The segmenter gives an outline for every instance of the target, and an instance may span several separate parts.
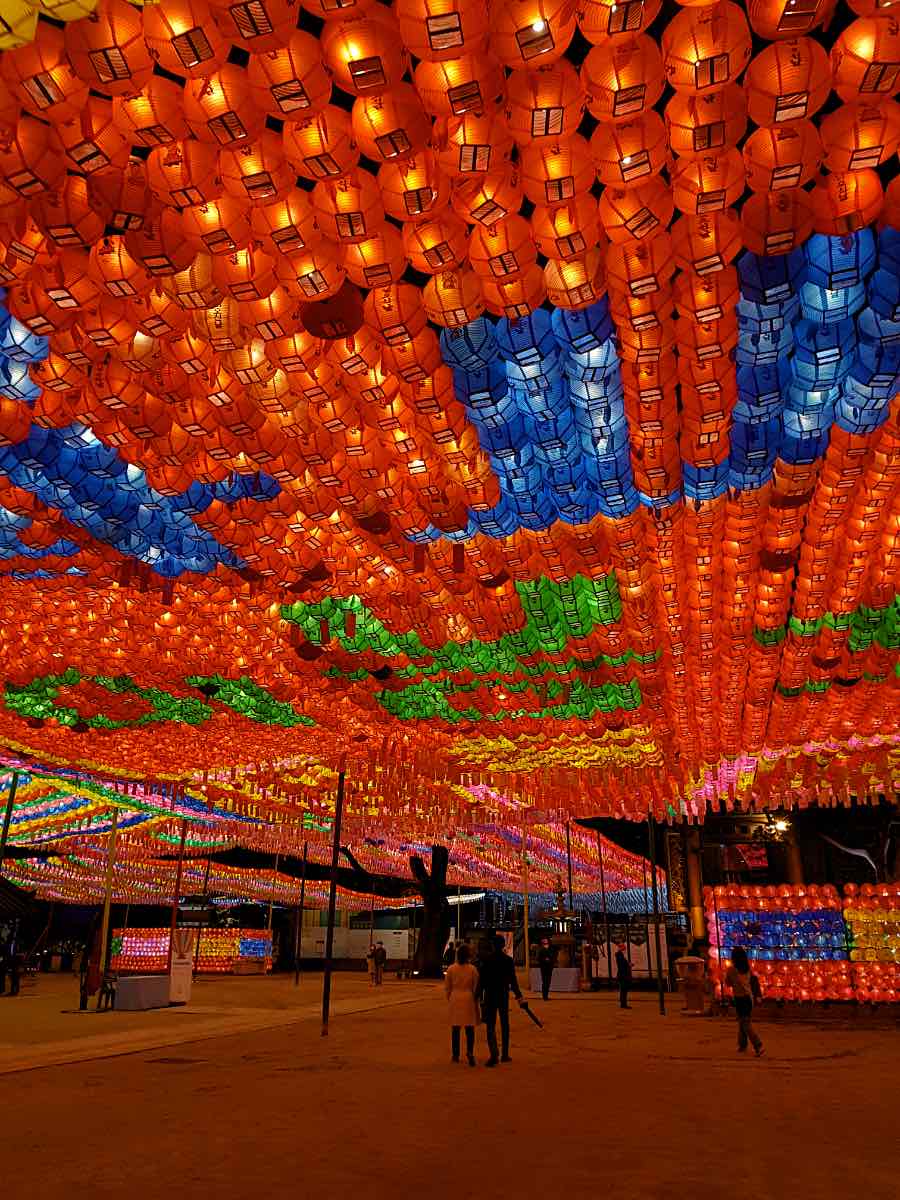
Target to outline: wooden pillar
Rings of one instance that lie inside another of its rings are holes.
[[[687,832],[686,848],[687,885],[691,932],[695,939],[704,939],[707,933],[702,894],[702,868],[700,846],[700,831],[696,828],[692,828]]]
[[[793,827],[786,836],[785,844],[786,860],[787,883],[793,885],[803,885],[805,882],[803,861],[799,846]]]

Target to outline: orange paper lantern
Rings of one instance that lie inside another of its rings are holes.
[[[148,49],[161,67],[180,76],[194,78],[212,74],[224,64],[230,48],[212,18],[210,7],[206,0],[166,0],[165,4],[150,4],[145,6],[143,14],[144,35]]]
[[[91,87],[108,96],[131,94],[140,90],[150,80],[154,64],[144,39],[141,13],[125,0],[99,0],[96,11],[89,16],[66,24],[64,34],[66,51],[76,75]]]
[[[757,125],[764,126],[809,118],[825,103],[831,88],[831,64],[827,53],[820,44],[808,37],[797,37],[770,45],[753,58],[743,79],[749,116]]]
[[[627,41],[614,39],[593,48],[586,57],[581,69],[581,76],[585,89],[587,109],[600,121],[628,121],[654,106],[662,93],[664,82],[663,60],[658,48],[648,35],[641,34]]]
[[[491,6],[489,18],[489,32],[491,48],[503,65],[509,68],[534,68],[553,63],[562,57],[574,35],[576,26],[575,7],[571,0],[509,0],[505,3]]]

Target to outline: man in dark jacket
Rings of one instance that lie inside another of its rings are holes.
[[[478,996],[482,1005],[482,1015],[485,1023],[490,1056],[485,1065],[494,1068],[499,1061],[510,1062],[509,994],[511,990],[521,1006],[523,999],[512,959],[504,952],[505,942],[503,937],[499,935],[494,938],[492,953],[481,958],[479,964]],[[496,1025],[498,1015],[500,1020],[502,1049],[502,1057],[498,1052]]]
[[[376,945],[374,953],[375,975],[375,985],[380,986],[383,984],[384,970],[387,960],[387,953],[384,947],[383,942],[379,940]]]
[[[616,973],[618,986],[620,1007],[624,1009],[630,1008],[628,1001],[628,992],[632,975],[631,965],[625,953],[625,943],[619,943],[615,952]]]
[[[538,964],[541,976],[542,996],[544,1001],[548,1001],[556,955],[556,951],[547,937],[542,937],[538,954]]]

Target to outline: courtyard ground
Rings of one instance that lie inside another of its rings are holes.
[[[547,1027],[540,1031],[514,1010],[512,1062],[493,1071],[451,1064],[440,986],[391,979],[378,991],[369,990],[364,976],[337,974],[330,1036],[320,1037],[320,976],[309,975],[296,990],[291,978],[201,980],[189,1008],[142,1014],[76,1014],[73,980],[46,977],[16,1000],[0,997],[1,1151],[3,1196],[56,1200],[169,1200],[173,1197],[243,1200],[286,1194],[304,1200],[323,1197],[532,1200],[606,1195],[683,1200],[838,1200],[893,1200],[898,1194],[896,1103],[900,1045],[894,1020],[761,1021],[767,1053],[762,1060],[736,1054],[733,1020],[683,1018],[674,997],[663,1019],[651,994],[635,996],[632,1012],[621,1011],[606,993],[531,1001]],[[485,1058],[483,1029],[478,1032],[479,1062]]]

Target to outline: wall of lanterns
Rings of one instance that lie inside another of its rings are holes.
[[[248,679],[321,726],[324,742],[403,733],[439,772],[448,745],[490,721],[501,738],[609,733],[627,724],[653,731],[643,787],[626,786],[612,808],[684,800],[739,759],[838,743],[856,795],[865,782],[853,739],[896,734],[900,480],[898,185],[891,178],[900,139],[900,34],[892,13],[860,0],[849,8],[768,0],[708,4],[543,0],[255,1],[10,0],[0,21],[0,588],[2,652],[24,684],[67,669],[141,675],[137,686],[168,686],[186,674]],[[170,759],[216,751],[205,767],[246,762],[247,728],[227,716],[209,738],[179,731]],[[89,757],[70,730],[8,716],[14,741],[70,759]],[[94,761],[147,771],[151,739],[113,729]],[[288,738],[254,729],[251,761],[277,759]],[[885,751],[875,770],[890,781],[897,764]]]

